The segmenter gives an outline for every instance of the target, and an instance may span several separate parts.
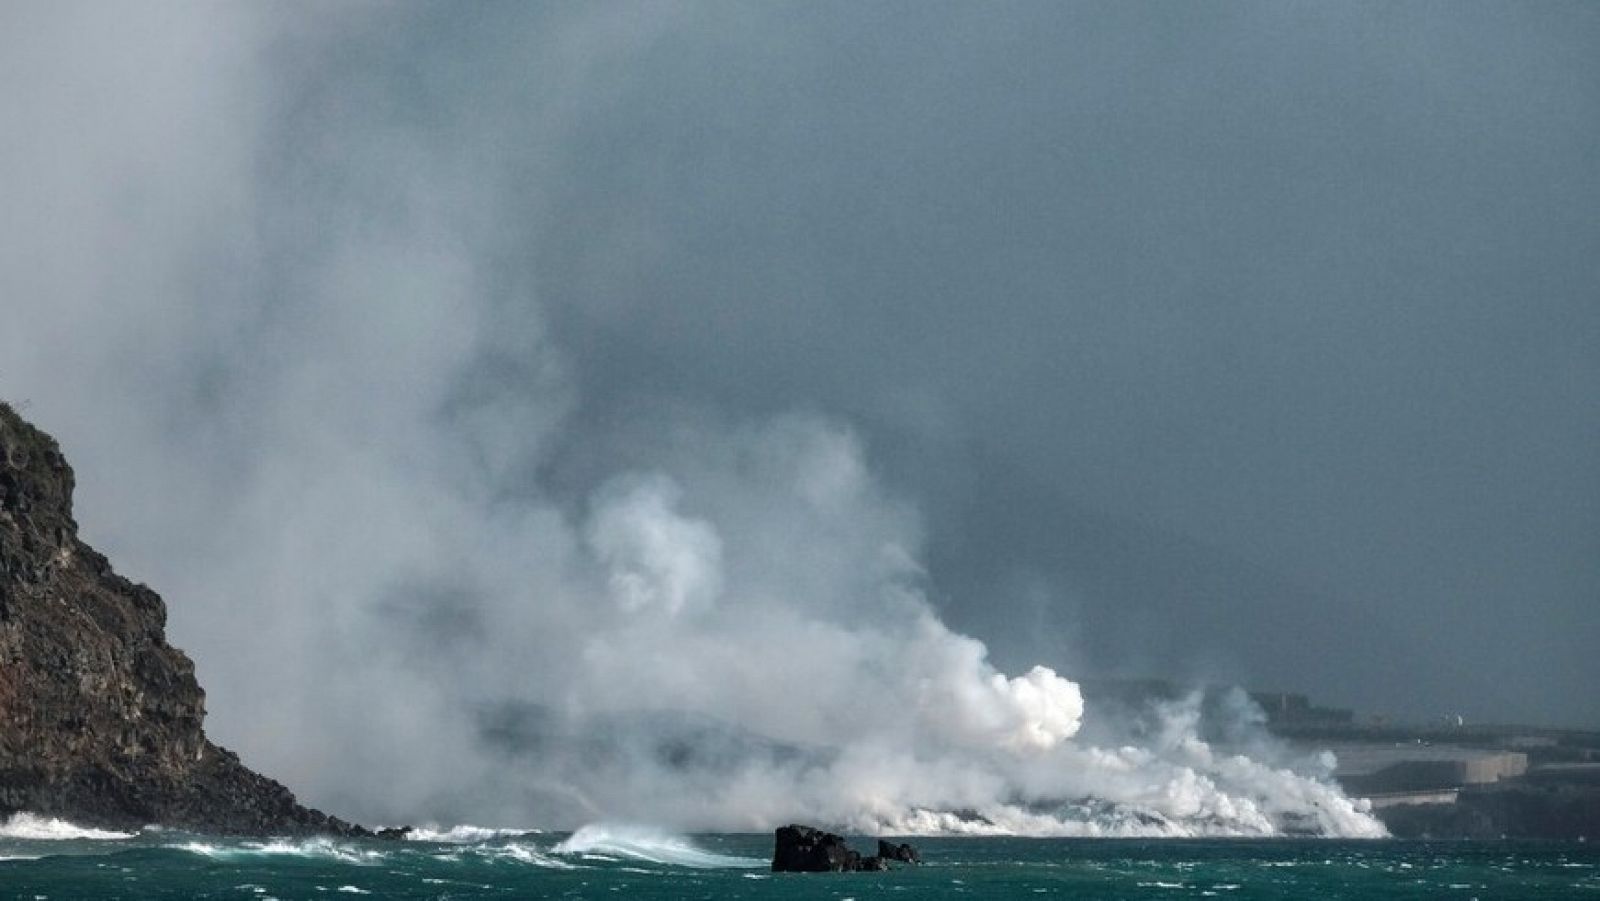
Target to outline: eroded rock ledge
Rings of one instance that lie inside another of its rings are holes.
[[[848,872],[889,870],[891,861],[920,863],[920,854],[909,844],[895,845],[879,839],[877,855],[865,857],[849,847],[841,836],[806,826],[793,824],[776,829],[772,870],[776,872]]]
[[[74,477],[55,440],[21,418],[10,406],[0,401],[0,818],[21,810],[80,823],[126,830],[148,824],[234,834],[299,833],[366,834],[364,829],[299,804],[286,787],[245,767],[235,754],[210,742],[203,731],[204,697],[188,656],[165,641],[166,605],[154,591],[116,575],[106,558],[79,540],[71,508]]]

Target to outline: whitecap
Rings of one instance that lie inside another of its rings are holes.
[[[649,827],[612,824],[590,824],[579,829],[552,850],[558,854],[587,855],[599,854],[660,864],[704,869],[719,868],[753,868],[766,866],[767,862],[751,858],[717,854],[698,847],[685,837]]]
[[[536,829],[522,829],[487,827],[465,824],[443,828],[437,825],[431,824],[412,828],[404,837],[409,841],[462,844],[477,843],[508,838],[515,838],[541,832]]]
[[[331,859],[349,863],[375,863],[386,857],[383,851],[363,849],[339,844],[324,837],[300,840],[278,839],[265,842],[244,842],[234,845],[191,841],[167,847],[215,859],[234,859],[242,857],[271,856],[286,856]]]
[[[545,854],[536,848],[517,843],[512,843],[502,846],[481,848],[477,853],[496,859],[507,859],[517,862],[546,868],[567,870],[578,869],[577,865]]]
[[[121,832],[82,827],[60,819],[43,817],[28,812],[19,812],[8,818],[0,827],[0,838],[24,840],[123,840],[133,838],[135,833]]]

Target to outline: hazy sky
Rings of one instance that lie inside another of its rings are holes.
[[[631,58],[609,101],[573,126],[582,157],[565,170],[550,231],[523,245],[599,415],[673,395],[741,412],[804,404],[847,416],[868,434],[877,469],[928,512],[935,588],[953,621],[990,640],[1002,657],[1054,659],[1071,671],[1233,678],[1374,711],[1600,723],[1600,284],[1600,10],[1581,4],[1185,4],[795,6],[734,15],[714,7]]]
[[[700,525],[722,524],[713,588],[687,563],[668,606],[741,584],[751,559],[796,570],[769,581],[792,587],[812,564],[853,565],[848,548],[782,559],[783,527],[758,521],[765,465],[747,461],[789,441],[864,472],[857,516],[820,529],[840,541],[891,534],[918,548],[918,590],[1002,670],[1229,680],[1370,712],[1600,726],[1600,25],[1594,3],[812,3],[6,6],[0,16],[0,393],[61,439],[78,472],[84,536],[169,599],[172,637],[196,657],[221,737],[292,771],[272,733],[299,727],[260,687],[337,696],[386,689],[380,679],[334,688],[305,655],[423,659],[477,685],[507,677],[516,655],[439,664],[439,649],[487,628],[454,593],[570,591],[571,570],[633,553],[607,536],[612,509],[686,509],[674,541],[715,550]],[[767,556],[741,557],[728,521],[776,531]],[[669,471],[689,492],[618,486],[617,473]],[[402,641],[364,626],[372,609],[415,620]],[[539,566],[504,562],[543,542]],[[560,630],[546,612],[525,628]]]

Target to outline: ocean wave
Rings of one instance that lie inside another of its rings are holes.
[[[466,824],[445,828],[431,824],[426,826],[414,827],[405,836],[407,841],[459,844],[471,844],[510,838],[516,838],[541,832],[541,830],[533,829],[492,828]]]
[[[25,812],[18,812],[0,824],[0,838],[35,841],[46,840],[123,840],[133,838],[136,833],[129,833],[83,827],[60,819],[44,817]]]
[[[500,846],[491,846],[477,849],[476,854],[496,860],[503,860],[550,869],[567,870],[580,869],[577,865],[550,855],[538,848],[527,844],[513,843]]]
[[[603,856],[698,869],[751,868],[767,866],[766,860],[718,854],[702,849],[685,837],[649,827],[611,824],[591,824],[582,827],[552,849],[558,855]]]
[[[336,860],[347,863],[362,864],[378,863],[386,856],[382,850],[368,849],[323,838],[312,838],[300,840],[278,839],[264,842],[248,841],[235,844],[194,841],[167,846],[174,849],[219,860],[231,860],[249,857],[285,856]]]

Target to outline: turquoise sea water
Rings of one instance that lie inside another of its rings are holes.
[[[1154,840],[974,838],[916,839],[926,863],[886,873],[834,874],[770,874],[771,835],[676,836],[644,828],[590,827],[577,833],[453,836],[457,841],[234,840],[169,832],[145,832],[129,838],[0,838],[0,897],[31,899],[125,898],[314,899],[357,897],[423,899],[533,898],[764,899],[1062,898],[1239,899],[1299,898],[1600,899],[1600,848],[1584,844],[1301,840]],[[854,847],[872,849],[873,842],[855,838]]]

